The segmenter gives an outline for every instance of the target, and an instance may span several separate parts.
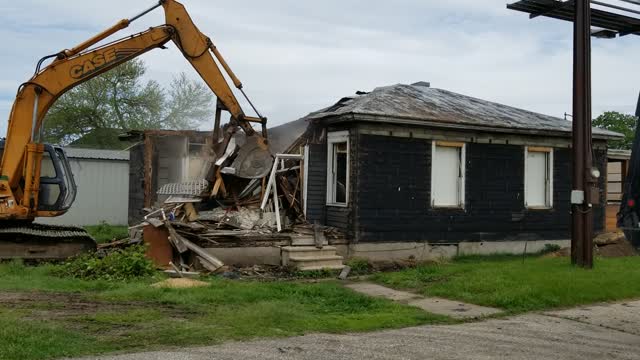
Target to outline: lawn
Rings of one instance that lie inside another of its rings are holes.
[[[262,337],[277,337],[299,335],[312,332],[326,332],[337,333],[402,327],[431,323],[447,323],[449,319],[427,313],[415,308],[357,294],[332,281],[323,281],[314,283],[235,281],[212,278],[204,278],[211,285],[205,288],[181,289],[158,289],[148,286],[158,278],[128,282],[89,281],[55,277],[50,274],[51,266],[26,267],[18,263],[0,264],[0,359],[43,359],[113,352],[134,351],[219,343],[230,340],[244,340]]]
[[[84,227],[87,232],[95,239],[97,243],[103,243],[121,239],[128,238],[128,227],[126,226],[111,225],[104,223],[101,224],[88,226]]]
[[[594,270],[584,270],[570,265],[568,258],[528,257],[524,259],[513,256],[493,256],[491,257],[462,257],[448,263],[424,265],[415,268],[392,273],[380,273],[373,276],[372,280],[391,287],[409,290],[431,296],[436,296],[505,309],[509,313],[520,313],[528,311],[567,307],[591,303],[619,300],[640,297],[640,257],[608,258],[596,258]]]

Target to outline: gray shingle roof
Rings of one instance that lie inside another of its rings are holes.
[[[117,160],[124,161],[129,161],[130,157],[129,151],[117,150],[86,149],[82,148],[75,148],[67,147],[64,149],[68,158],[85,159]]]
[[[320,119],[351,114],[360,115],[366,119],[394,123],[400,123],[441,127],[467,128],[491,131],[569,136],[572,129],[572,123],[566,120],[472,97],[436,88],[428,87],[426,83],[417,83],[413,85],[400,84],[377,88],[371,92],[363,95],[347,97],[342,99],[334,105],[308,115],[305,119]],[[623,135],[608,130],[593,128],[593,136],[600,138],[619,138]]]

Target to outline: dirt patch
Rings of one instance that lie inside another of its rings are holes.
[[[621,239],[616,243],[608,244],[601,246],[596,246],[596,254],[600,256],[607,257],[616,257],[633,256],[637,255],[637,252],[633,246],[625,239]]]
[[[26,319],[41,320],[61,320],[75,318],[79,316],[89,315],[93,315],[100,312],[114,312],[119,313],[148,308],[152,304],[145,302],[112,302],[90,299],[81,294],[75,293],[33,292],[0,292],[0,307],[11,309],[20,309],[29,310],[30,314]],[[170,305],[153,303],[153,308],[167,314],[172,318],[179,319],[183,319],[193,315],[188,311]]]
[[[185,278],[172,278],[174,279],[169,279],[156,283],[152,284],[151,287],[158,288],[187,288],[202,287],[206,287],[210,285],[209,283],[197,280]]]
[[[620,231],[600,234],[594,240],[594,254],[603,257],[617,257],[634,256],[638,255],[636,250]],[[566,257],[572,255],[569,247],[543,255],[546,257]]]

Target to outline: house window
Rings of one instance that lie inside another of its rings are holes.
[[[348,131],[342,131],[338,132],[332,132],[328,134],[327,180],[327,205],[346,206],[348,202],[349,186],[349,148]]]
[[[464,208],[465,196],[465,153],[466,147],[464,143],[452,142],[441,142],[433,141],[432,146],[431,191],[431,198],[432,206],[437,207],[449,207]]]
[[[551,208],[553,205],[553,148],[531,147],[525,147],[525,175],[524,179],[525,189],[525,206],[529,208]]]

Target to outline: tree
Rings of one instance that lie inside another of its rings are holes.
[[[637,117],[633,115],[625,114],[613,111],[609,111],[602,114],[592,121],[593,125],[594,126],[624,134],[624,138],[620,140],[615,140],[609,141],[609,147],[616,149],[631,149],[633,143],[637,121]]]
[[[137,59],[123,64],[93,79],[79,85],[66,93],[55,102],[45,117],[44,134],[46,141],[66,145],[96,129],[114,129],[133,130],[156,129],[195,129],[204,121],[212,117],[213,103],[213,95],[204,83],[191,80],[183,72],[174,78],[167,91],[154,80],[142,81],[147,68],[142,61]]]

